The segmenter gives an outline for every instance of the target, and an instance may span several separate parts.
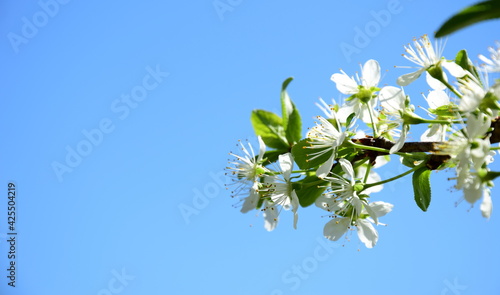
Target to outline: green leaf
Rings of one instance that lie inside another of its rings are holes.
[[[290,99],[288,96],[286,89],[290,83],[293,79],[293,77],[289,77],[283,82],[281,91],[280,96],[281,102],[282,114],[283,122],[284,126],[288,124],[288,116],[290,112],[291,114],[291,103]]]
[[[430,204],[431,198],[430,178],[431,170],[424,166],[424,167],[417,169],[413,174],[412,180],[413,184],[414,194],[415,200],[420,209],[425,212],[428,208]]]
[[[295,186],[300,187],[295,189],[296,192],[299,199],[299,202],[302,207],[307,207],[314,203],[318,197],[320,197],[325,190],[325,186],[328,182],[320,179],[315,176],[309,176],[301,180],[296,183]]]
[[[279,116],[273,113],[263,110],[253,110],[251,116],[251,121],[256,135],[261,136],[265,144],[269,147],[279,149],[288,149],[289,147],[286,140],[285,131],[282,125],[282,120]]]
[[[435,37],[438,38],[445,36],[463,28],[482,21],[496,18],[500,18],[500,1],[496,0],[491,0],[478,3],[464,9],[447,20],[438,30],[435,34]]]
[[[483,176],[482,181],[486,182],[487,181],[492,181],[496,178],[500,176],[500,172],[492,171],[488,171],[484,177]]]
[[[285,129],[286,129],[286,135],[289,145],[291,146],[296,143],[300,141],[302,137],[302,124],[300,115],[297,109],[293,103],[292,102],[293,109],[292,113],[289,115],[289,119],[288,124]]]
[[[300,115],[297,109],[287,93],[286,89],[289,84],[294,78],[290,77],[283,82],[281,93],[281,101],[283,124],[284,129],[285,127],[286,137],[288,142],[290,146],[291,146],[301,140],[302,124]]]
[[[457,55],[455,59],[455,63],[462,67],[463,69],[468,71],[471,73],[480,81],[480,77],[476,69],[472,63],[469,58],[466,50],[462,50],[457,53]]]
[[[314,149],[310,148],[311,144],[309,142],[310,139],[307,138],[300,141],[292,147],[292,153],[295,162],[296,162],[300,169],[308,169],[319,166],[325,162],[329,159],[333,151],[326,152],[326,153],[316,158],[311,160],[312,157],[311,154],[325,149],[327,148],[321,149]]]
[[[419,163],[420,161],[427,160],[429,157],[429,155],[423,152],[415,152],[411,154],[411,155],[403,157],[402,164],[408,167],[412,168],[416,167]]]
[[[346,122],[346,126],[350,126],[353,119],[355,118],[356,114],[357,113],[352,113],[347,117]],[[336,124],[332,123],[332,125],[336,127]]]

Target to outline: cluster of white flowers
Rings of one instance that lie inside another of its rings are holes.
[[[405,47],[410,56],[404,56],[409,60],[421,66],[416,72],[401,76],[398,80],[399,85],[406,86],[415,80],[422,72],[426,71],[428,84],[433,89],[426,99],[433,110],[443,106],[458,110],[451,114],[460,119],[460,130],[451,129],[451,121],[447,124],[437,123],[432,125],[422,136],[422,141],[445,141],[448,131],[450,131],[449,141],[442,145],[441,153],[450,155],[456,168],[457,180],[455,188],[463,190],[465,200],[473,206],[483,195],[483,200],[480,207],[483,216],[489,218],[492,211],[492,205],[490,192],[493,182],[484,179],[483,175],[488,172],[487,165],[492,162],[495,152],[490,150],[491,146],[488,134],[493,121],[498,115],[498,84],[489,89],[487,73],[500,72],[500,47],[495,50],[490,47],[491,60],[482,55],[478,56],[485,64],[478,68],[485,73],[480,80],[480,76],[441,56],[442,52],[442,47],[435,50],[426,35],[414,43],[416,50],[411,47]],[[457,89],[451,89],[457,96],[453,102],[444,90],[453,86],[447,83],[448,79],[446,73],[442,71],[441,66],[448,70],[451,75],[457,79]]]
[[[324,228],[324,236],[333,241],[337,241],[341,237],[354,225],[357,230],[358,236],[367,248],[372,248],[378,240],[378,234],[372,224],[379,225],[378,218],[384,215],[392,210],[393,205],[385,202],[369,202],[368,195],[359,193],[363,190],[363,183],[356,181],[355,173],[352,165],[348,160],[341,158],[339,163],[343,172],[349,178],[334,174],[323,178],[331,184],[327,188],[327,192],[316,200],[316,205],[321,208],[333,213],[333,219],[326,224]]]
[[[500,89],[500,81],[488,88],[488,74],[500,72],[500,42],[497,49],[490,48],[491,57],[479,56],[484,65],[474,66],[463,51],[461,60],[447,60],[442,55],[444,45],[432,43],[426,35],[406,47],[404,57],[417,65],[416,71],[400,76],[397,80],[398,86],[386,86],[379,88],[381,73],[380,64],[375,60],[369,60],[361,66],[361,76],[351,77],[342,70],[330,76],[339,92],[348,96],[343,104],[329,105],[322,100],[317,104],[325,116],[318,116],[316,125],[309,129],[304,139],[299,142],[290,139],[290,128],[301,124],[278,126],[273,125],[263,131],[254,126],[256,133],[269,135],[268,130],[274,130],[281,141],[288,140],[289,149],[281,148],[269,154],[263,139],[259,136],[259,154],[255,155],[250,143],[247,148],[241,143],[242,156],[231,153],[235,158],[228,166],[234,187],[232,195],[241,199],[243,213],[256,209],[263,212],[266,230],[272,231],[277,225],[281,210],[291,210],[294,215],[293,227],[297,227],[299,206],[306,207],[312,204],[329,212],[330,221],[324,226],[324,236],[336,242],[351,229],[356,229],[359,239],[368,248],[372,248],[378,242],[378,233],[373,225],[379,225],[379,218],[393,210],[393,205],[382,201],[371,202],[369,195],[382,190],[383,184],[412,173],[420,175],[422,171],[450,168],[456,171],[456,189],[463,191],[463,199],[473,205],[482,198],[480,209],[483,216],[489,218],[492,212],[491,190],[494,180],[500,173],[490,171],[488,166],[493,160],[497,148],[493,147],[490,139],[493,133],[500,139],[500,132],[492,127],[498,120]],[[426,119],[416,114],[415,109],[404,89],[424,73],[431,91],[424,97],[429,106]],[[402,163],[411,169],[391,179],[384,180],[373,171],[388,160],[392,153],[402,157]],[[422,142],[411,145],[406,142],[410,125],[427,124],[427,128],[420,137]],[[427,201],[425,189],[418,188],[423,200],[416,202],[425,211],[430,201],[430,186]],[[357,131],[358,120],[374,133],[367,137],[363,131]],[[295,112],[295,107],[291,102],[281,103],[287,106],[286,112]],[[428,164],[432,156],[440,156],[432,165]],[[299,166],[299,170],[293,171],[294,161]],[[289,123],[291,116],[282,121]],[[449,75],[455,80],[449,83]]]
[[[262,207],[265,223],[265,228],[269,231],[274,230],[277,225],[279,212],[283,209],[287,210],[291,209],[294,213],[294,229],[296,226],[298,217],[297,210],[299,205],[298,198],[292,187],[291,178],[293,167],[293,158],[290,152],[279,156],[279,167],[278,171],[272,171],[264,166],[264,155],[266,147],[261,137],[259,136],[259,153],[256,157],[252,147],[250,143],[247,148],[241,143],[241,148],[244,154],[243,156],[230,153],[235,158],[227,169],[232,180],[231,185],[236,185],[236,189],[232,191],[232,197],[239,197],[243,196],[241,212],[246,213],[254,209]]]

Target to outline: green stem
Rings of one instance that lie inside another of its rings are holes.
[[[266,171],[265,174],[270,175],[279,175],[283,173],[280,171]],[[305,174],[311,171],[305,170],[294,170],[296,171],[291,171],[292,175],[293,173],[297,174],[297,173],[301,174]]]
[[[372,165],[367,165],[367,167],[363,182],[364,183],[366,183],[368,179],[368,178]]]
[[[365,164],[365,163],[369,161],[369,158],[365,158],[361,160],[354,163],[353,164],[353,168],[356,169],[361,166]]]
[[[357,148],[365,150],[370,150],[385,153],[389,153],[389,150],[377,147],[370,146],[364,145],[360,145],[353,142],[349,140],[348,142],[347,140],[348,145],[351,147]]]
[[[441,82],[453,92],[457,97],[462,98],[462,96],[459,92],[455,90],[455,88],[446,81],[442,80],[443,81],[439,81]]]
[[[311,171],[308,170],[294,170],[296,171],[291,171],[291,173],[306,173]]]
[[[365,145],[361,145],[354,143],[351,141],[347,141],[350,147],[359,148],[359,149],[376,151],[378,152],[390,154],[390,152],[389,150],[377,147],[369,146]],[[399,155],[405,157],[410,157],[413,155],[411,154],[402,152],[398,152],[393,154]]]
[[[365,184],[363,190],[364,190],[371,187],[387,183],[395,180],[405,176],[409,174],[426,165],[426,162],[424,161],[419,165],[401,174],[396,176],[379,182],[367,184]]]
[[[422,123],[433,124],[460,124],[465,122],[458,120],[454,121],[444,120],[430,120],[424,119],[423,118]]]

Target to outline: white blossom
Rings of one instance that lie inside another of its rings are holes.
[[[293,227],[297,227],[298,216],[297,211],[299,204],[298,196],[292,186],[291,175],[293,168],[293,158],[291,153],[285,153],[287,154],[280,155],[278,160],[280,169],[279,174],[275,175],[265,175],[264,188],[259,191],[266,197],[266,203],[263,212],[265,220],[265,228],[269,231],[273,230],[276,226],[278,222],[278,217],[280,209],[278,206],[286,210],[290,210],[291,209],[294,214],[294,220]]]
[[[338,112],[339,118],[341,122],[345,122],[348,116],[353,113],[364,122],[370,123],[377,118],[377,116],[374,109],[377,103],[377,99],[372,97],[372,93],[378,90],[377,86],[380,80],[380,68],[379,63],[375,60],[368,60],[361,68],[362,75],[360,78],[357,74],[355,78],[351,77],[341,70],[341,73],[336,73],[331,76],[331,80],[336,83],[337,88],[342,94],[350,95],[345,104],[341,106]]]
[[[397,84],[401,86],[407,86],[421,76],[422,73],[427,71],[432,66],[441,65],[445,68],[455,77],[463,77],[466,73],[462,68],[453,62],[447,61],[442,57],[442,52],[445,46],[436,42],[435,47],[432,44],[427,35],[425,35],[419,39],[414,40],[414,48],[410,45],[404,47],[406,52],[403,56],[408,60],[418,65],[417,71],[400,76],[397,80]],[[430,86],[434,89],[443,87],[437,85],[432,80],[428,79]],[[445,79],[447,75],[443,72]]]
[[[326,153],[332,153],[328,160],[317,169],[316,174],[319,178],[326,177],[333,166],[333,161],[335,160],[338,147],[343,143],[346,138],[346,132],[342,132],[342,127],[340,123],[337,119],[333,119],[335,125],[326,119],[320,116],[317,117],[319,122],[308,132],[307,137],[309,140],[310,146],[306,147],[315,150],[319,150],[308,154],[309,160],[313,160]]]
[[[446,138],[448,125],[444,124],[437,123],[432,125],[431,123],[430,128],[426,129],[422,135],[421,134],[420,140],[425,142],[440,141],[446,141]],[[442,90],[432,90],[428,95],[424,97],[428,104],[430,109],[436,109],[443,106],[450,105],[450,98],[446,92]]]
[[[392,210],[393,205],[385,202],[377,202],[369,203],[366,199],[361,197],[358,193],[357,183],[355,179],[355,173],[351,163],[347,160],[342,158],[338,160],[343,172],[347,178],[339,175],[324,178],[330,182],[329,190],[322,196],[316,200],[316,205],[321,208],[331,213],[334,218],[327,223],[324,228],[324,236],[332,241],[336,241],[341,237],[353,226],[356,228],[359,239],[368,248],[374,247],[378,240],[378,234],[372,224],[379,224],[378,218],[384,215]]]
[[[344,216],[332,215],[333,219],[327,222],[324,227],[323,233],[326,238],[333,241],[336,241],[346,234],[349,229],[355,228],[359,239],[368,248],[373,248],[378,241],[378,233],[372,224],[379,225],[378,219],[392,210],[393,205],[385,202],[377,201],[379,202],[367,203],[369,204],[364,203],[363,209],[359,215]],[[330,212],[335,213],[334,209],[338,211],[342,211],[343,207],[348,207],[348,205],[342,205],[342,203],[335,203],[331,206],[325,204],[332,203],[326,198],[320,198],[317,204],[324,209],[326,209]]]
[[[261,137],[258,137],[259,147],[259,155],[256,157],[252,146],[249,142],[247,148],[243,143],[239,142],[239,145],[243,153],[241,156],[233,153],[229,153],[236,158],[228,163],[232,166],[226,168],[229,172],[232,183],[229,185],[234,185],[237,187],[231,191],[232,197],[239,196],[245,196],[244,203],[240,212],[245,213],[256,208],[259,198],[259,194],[257,193],[259,186],[258,180],[260,176],[269,170],[263,166],[263,158],[266,148],[266,147]]]

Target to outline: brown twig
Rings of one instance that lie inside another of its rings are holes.
[[[435,170],[450,159],[450,155],[435,154],[440,151],[439,146],[445,144],[445,142],[406,142],[398,152],[411,153],[417,152],[432,153],[429,158],[426,164],[427,168],[431,170]],[[382,137],[376,138],[369,136],[358,139],[352,139],[353,142],[368,146],[377,147],[389,150],[396,144]],[[363,150],[363,153],[357,155],[352,161],[356,161],[368,157],[370,160],[370,164],[375,165],[376,157],[390,154],[371,150]]]

